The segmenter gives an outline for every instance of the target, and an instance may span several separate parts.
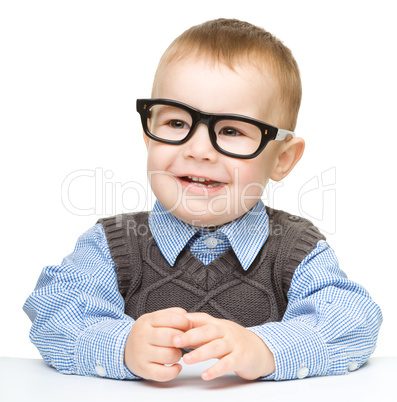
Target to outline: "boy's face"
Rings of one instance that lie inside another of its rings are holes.
[[[185,222],[195,225],[221,225],[242,216],[258,202],[266,185],[274,170],[280,153],[280,143],[272,140],[260,155],[252,159],[245,160],[228,157],[217,152],[211,144],[207,126],[200,124],[189,141],[181,145],[172,145],[160,143],[144,137],[148,150],[148,176],[153,192],[161,204],[174,215]],[[274,88],[272,78],[259,73],[257,69],[248,65],[242,65],[233,70],[222,64],[215,65],[202,60],[189,59],[169,65],[161,72],[153,97],[180,101],[204,112],[215,113],[230,113],[248,116],[275,125],[272,108]]]

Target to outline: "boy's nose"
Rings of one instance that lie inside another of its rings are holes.
[[[219,153],[215,149],[212,144],[209,136],[208,127],[204,124],[199,124],[189,141],[183,144],[183,153],[186,158],[193,158],[198,160],[202,160],[215,161],[218,157]]]

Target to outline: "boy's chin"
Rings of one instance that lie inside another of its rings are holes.
[[[257,200],[251,199],[246,203],[242,205],[237,205],[232,203],[222,202],[222,200],[217,200],[217,202],[205,202],[198,200],[186,200],[177,204],[176,202],[172,203],[164,199],[159,200],[166,209],[173,215],[179,219],[191,225],[196,226],[217,227],[228,223],[239,218],[254,206],[259,199]]]
[[[216,227],[221,226],[230,222],[240,217],[227,213],[209,213],[209,212],[198,214],[187,213],[186,211],[179,212],[181,211],[173,211],[172,214],[181,220],[189,224],[194,226],[209,227]]]

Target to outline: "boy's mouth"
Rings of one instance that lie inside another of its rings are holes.
[[[210,188],[217,187],[221,185],[222,184],[221,182],[217,182],[210,179],[202,178],[204,177],[187,176],[183,176],[179,178],[188,183],[192,183],[196,185],[205,187]]]

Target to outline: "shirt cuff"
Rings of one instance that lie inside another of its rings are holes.
[[[124,363],[124,354],[125,344],[132,327],[134,320],[121,320],[107,319],[91,326],[82,333],[77,340],[74,353],[75,357],[76,373],[80,375],[89,375],[119,379],[141,379],[128,370]]]
[[[275,372],[266,377],[262,377],[263,380],[283,380],[301,378],[308,376],[313,376],[346,373],[348,364],[345,353],[341,353],[339,348],[328,348],[326,344],[319,334],[302,323],[296,322],[274,322],[255,327],[247,328],[261,338],[269,348],[274,356],[276,369]]]

